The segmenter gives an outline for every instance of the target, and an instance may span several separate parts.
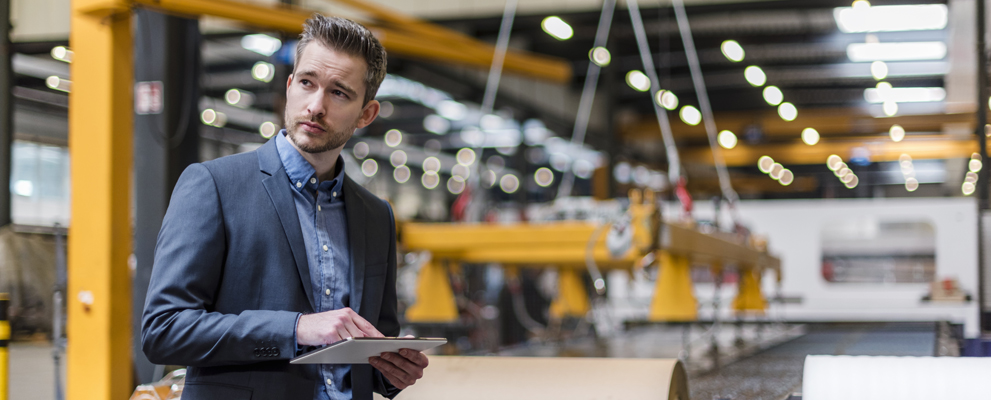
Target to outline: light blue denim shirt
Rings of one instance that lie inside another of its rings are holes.
[[[342,186],[344,174],[343,159],[339,157],[336,166],[337,175],[330,181],[319,181],[314,169],[289,142],[283,129],[276,138],[277,149],[285,169],[298,216],[305,245],[316,313],[349,307],[351,272],[347,224]],[[350,379],[346,379],[350,370],[350,365],[320,365],[322,385],[318,385],[314,398],[320,400],[350,400],[352,396]]]

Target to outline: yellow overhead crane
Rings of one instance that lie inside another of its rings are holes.
[[[519,267],[554,268],[559,272],[559,294],[550,307],[551,316],[557,318],[568,316],[583,317],[589,310],[589,303],[581,275],[591,262],[598,268],[629,270],[643,268],[652,255],[659,264],[659,272],[648,316],[649,321],[697,321],[697,304],[693,293],[690,269],[694,263],[708,265],[715,274],[721,273],[723,265],[734,264],[740,272],[739,290],[733,305],[734,311],[762,313],[767,304],[759,289],[763,271],[773,270],[779,282],[781,278],[780,261],[766,252],[723,234],[704,234],[694,228],[663,222],[652,193],[648,191],[643,196],[636,190],[630,192],[629,223],[628,229],[632,229],[632,244],[623,253],[614,255],[607,244],[606,226],[582,221],[563,221],[505,224],[427,223],[402,223],[400,230],[400,242],[406,251],[426,251],[431,254],[421,267],[417,280],[416,298],[405,314],[407,321],[417,323],[440,323],[457,321],[458,313],[449,277],[451,273],[457,273],[463,263],[501,263],[512,276]]]

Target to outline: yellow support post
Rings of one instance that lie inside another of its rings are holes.
[[[697,321],[697,302],[693,292],[693,287],[690,272],[690,262],[685,256],[671,254],[667,251],[658,251],[659,271],[648,317],[649,321]]]
[[[9,321],[9,293],[0,293],[0,400],[9,400],[9,344],[11,337],[11,331]]]
[[[405,316],[407,321],[417,323],[444,323],[457,321],[459,317],[456,303],[447,269],[435,260],[431,259],[422,265],[417,279],[416,300],[406,311]]]
[[[559,283],[558,294],[550,306],[549,313],[552,318],[559,319],[566,317],[572,317],[581,318],[585,316],[590,309],[589,301],[586,289],[580,271],[572,268],[558,270],[558,277]]]
[[[131,288],[128,259],[132,251],[130,184],[132,165],[132,115],[133,53],[131,18],[128,8],[107,9],[105,0],[72,0],[70,45],[75,54],[70,70],[72,82],[69,100],[69,144],[73,190],[71,206],[72,223],[68,234],[68,296],[67,399],[126,399],[134,389],[132,369]]]
[[[740,271],[740,279],[738,285],[738,293],[733,302],[733,310],[739,313],[746,312],[750,312],[762,314],[768,305],[761,291],[761,270],[757,268],[748,268]]]

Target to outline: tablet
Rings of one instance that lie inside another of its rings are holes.
[[[289,362],[293,364],[368,364],[369,357],[378,356],[385,352],[397,352],[404,348],[421,351],[433,348],[446,343],[448,339],[440,338],[408,338],[386,337],[382,338],[370,337],[362,337],[360,338],[351,338],[333,343],[324,347],[304,354],[294,358]]]

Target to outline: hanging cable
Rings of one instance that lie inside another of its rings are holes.
[[[737,204],[738,196],[732,187],[721,149],[717,144],[716,127],[700,66],[696,49],[691,33],[686,11],[682,0],[672,0],[672,4],[681,36],[695,89],[699,102],[718,178],[723,196],[730,204]]]
[[[574,148],[579,148],[583,145],[586,133],[601,67],[600,65],[590,59],[585,81],[579,105],[579,109],[573,130],[571,142]],[[594,43],[593,49],[606,46],[615,8],[616,0],[604,0]],[[561,183],[558,188],[557,198],[570,196],[575,177],[573,169],[569,168],[565,173]]]
[[[680,159],[666,112],[654,99],[660,89],[660,84],[649,48],[641,14],[636,0],[627,0],[628,7],[639,51],[645,71],[651,82],[652,103],[660,128],[669,164],[668,178],[671,185],[676,185],[681,177],[680,166]]]

